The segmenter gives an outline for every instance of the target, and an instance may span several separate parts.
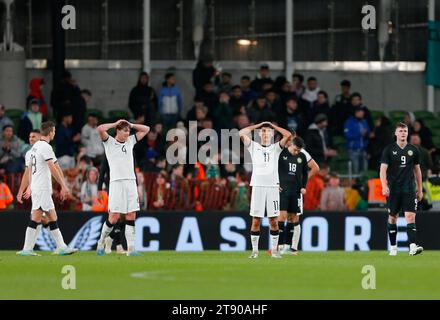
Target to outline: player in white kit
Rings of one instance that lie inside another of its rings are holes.
[[[97,129],[103,142],[106,156],[108,160],[110,171],[109,202],[109,213],[108,218],[103,225],[100,238],[97,247],[97,254],[101,256],[105,254],[105,241],[113,229],[114,225],[118,222],[121,213],[125,215],[125,235],[127,243],[127,256],[136,256],[141,255],[135,249],[135,226],[136,212],[140,210],[135,171],[134,162],[133,148],[135,144],[147,135],[150,130],[148,126],[136,124],[132,124],[125,120],[120,120],[114,123],[100,125]],[[112,128],[116,128],[116,134],[114,138],[108,135],[107,131]],[[130,135],[130,129],[138,130],[135,135]]]
[[[55,135],[55,124],[49,121],[42,124],[40,140],[36,142],[26,156],[26,164],[28,177],[25,183],[29,185],[24,194],[18,194],[19,201],[21,201],[21,196],[27,198],[31,197],[32,203],[32,207],[31,218],[26,232],[23,250],[16,253],[25,256],[34,256],[38,255],[33,250],[36,239],[38,226],[41,224],[43,212],[47,215],[51,235],[55,241],[57,247],[54,254],[67,255],[75,253],[78,249],[69,248],[65,243],[58,226],[55,208],[52,197],[52,175],[61,186],[61,199],[64,200],[69,193],[69,191],[65,183],[64,176],[58,164],[52,148],[49,142],[52,141]]]
[[[278,244],[279,232],[277,218],[279,215],[279,190],[278,159],[283,149],[291,137],[291,133],[287,130],[279,127],[269,122],[265,122],[239,130],[239,135],[250,154],[252,159],[252,176],[251,181],[252,191],[250,209],[250,214],[252,218],[251,234],[252,252],[251,258],[258,258],[258,247],[261,225],[261,220],[265,215],[266,211],[269,220],[272,251],[272,257],[277,258],[281,257],[278,250]],[[249,136],[255,129],[259,129],[258,134],[260,139],[260,143],[253,141]],[[274,143],[275,134],[274,129],[282,135],[281,141]]]

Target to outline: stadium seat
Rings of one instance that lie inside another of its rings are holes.
[[[345,145],[346,143],[345,138],[342,136],[335,136],[331,139],[333,139],[333,145],[337,148],[338,146]]]
[[[87,118],[89,114],[96,114],[98,118],[98,119],[101,123],[104,118],[104,115],[102,110],[96,109],[88,109],[86,112],[86,118]]]
[[[121,119],[125,119],[128,120],[130,119],[130,115],[128,111],[124,110],[111,110],[108,112],[108,116],[109,120],[114,121]]]
[[[438,136],[433,136],[433,141],[434,145],[438,148],[440,148],[440,135],[436,135]]]
[[[370,111],[371,115],[371,116],[373,119],[374,120],[380,117],[385,115],[386,114],[382,111],[376,110],[372,110]]]
[[[18,118],[18,120],[21,116],[25,111],[26,110],[18,109],[6,109],[5,114],[8,117],[12,120],[16,118]]]
[[[402,121],[404,118],[406,114],[406,111],[400,110],[391,110],[393,111],[389,111],[389,118],[395,121],[392,122],[395,122]]]
[[[420,111],[415,111],[414,114],[417,120],[418,119],[424,120],[428,119],[432,119],[435,118],[435,114],[429,111],[425,110],[418,110]]]

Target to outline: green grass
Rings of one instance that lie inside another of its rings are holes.
[[[260,257],[255,260],[248,259],[249,252],[231,253],[212,251],[193,253],[186,253],[166,251],[147,253],[142,257],[127,257],[114,254],[98,258],[94,252],[83,252],[70,256],[51,256],[46,252],[40,257],[15,257],[15,252],[3,251],[0,255],[0,299],[262,299],[266,300],[277,299],[440,299],[440,275],[439,271],[440,251],[428,251],[416,257],[409,257],[407,252],[399,252],[398,257],[389,257],[385,251],[361,252],[350,253],[339,251],[320,253],[302,253],[298,256],[285,256],[281,259],[271,259],[267,253],[260,253]],[[60,284],[65,275],[60,272],[65,264],[75,266],[77,282],[76,290],[63,290]],[[362,290],[361,281],[364,276],[361,272],[364,265],[373,265],[376,270],[376,290]]]

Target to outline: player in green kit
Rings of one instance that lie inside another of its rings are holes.
[[[380,175],[383,195],[387,197],[387,204],[389,216],[388,225],[388,231],[390,243],[390,255],[393,256],[397,255],[397,246],[396,242],[397,230],[397,220],[399,213],[403,211],[407,224],[407,232],[409,244],[409,255],[412,256],[422,253],[423,248],[417,245],[417,231],[415,221],[418,201],[423,199],[422,176],[420,166],[420,155],[418,149],[407,142],[408,132],[408,127],[403,123],[398,123],[396,127],[395,133],[397,140],[384,149],[381,160]]]

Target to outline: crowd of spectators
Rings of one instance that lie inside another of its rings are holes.
[[[167,148],[175,143],[181,143],[178,148],[188,160],[188,146],[179,140],[167,142],[165,138],[167,131],[174,128],[180,128],[186,132],[190,132],[189,121],[197,121],[197,132],[203,129],[241,129],[252,124],[266,121],[275,122],[282,127],[295,131],[305,139],[307,150],[321,167],[321,171],[309,181],[305,203],[305,210],[340,210],[353,209],[347,194],[354,190],[361,199],[363,195],[350,186],[345,190],[339,186],[341,181],[337,173],[330,172],[329,165],[343,150],[352,164],[353,173],[357,174],[369,170],[378,171],[381,152],[385,146],[393,141],[393,123],[385,116],[373,118],[370,110],[363,102],[361,93],[352,91],[350,80],[343,80],[340,84],[340,93],[331,99],[315,77],[304,78],[302,74],[294,73],[291,79],[279,76],[273,79],[268,65],[262,65],[254,78],[249,75],[234,79],[231,73],[217,71],[212,61],[208,60],[199,62],[193,72],[193,84],[195,93],[192,106],[185,108],[183,94],[173,72],[166,73],[161,87],[156,89],[150,85],[150,75],[143,71],[130,92],[126,110],[130,112],[130,120],[135,123],[142,123],[150,126],[151,132],[135,146],[134,155],[138,170],[139,194],[143,208],[166,209],[170,192],[174,202],[194,200],[189,206],[194,209],[204,209],[197,195],[203,191],[203,185],[190,185],[189,181],[212,181],[219,187],[227,187],[236,198],[234,204],[225,202],[224,207],[246,209],[249,204],[248,182],[251,166],[229,163],[215,164],[215,160],[206,164],[184,165],[169,165],[165,158]],[[66,173],[66,179],[72,190],[72,199],[76,199],[81,210],[105,208],[105,179],[101,178],[106,161],[102,144],[96,128],[103,120],[98,113],[88,112],[88,105],[92,98],[92,92],[87,89],[81,90],[69,71],[65,71],[61,80],[53,89],[49,109],[42,93],[44,78],[31,79],[26,111],[21,115],[17,127],[5,114],[5,106],[0,105],[0,175],[23,172],[24,166],[24,154],[30,147],[27,142],[30,133],[41,126],[41,122],[52,117],[57,123],[54,149],[61,167]],[[438,163],[439,152],[433,142],[431,132],[420,119],[415,119],[414,114],[408,113],[403,119],[410,128],[410,142],[421,149],[423,175],[429,176]],[[335,137],[342,137],[345,142],[345,150],[338,149],[333,142]],[[229,150],[228,156],[243,159],[243,154]],[[154,181],[144,181],[149,174],[154,174]],[[145,190],[149,182],[153,190]]]

